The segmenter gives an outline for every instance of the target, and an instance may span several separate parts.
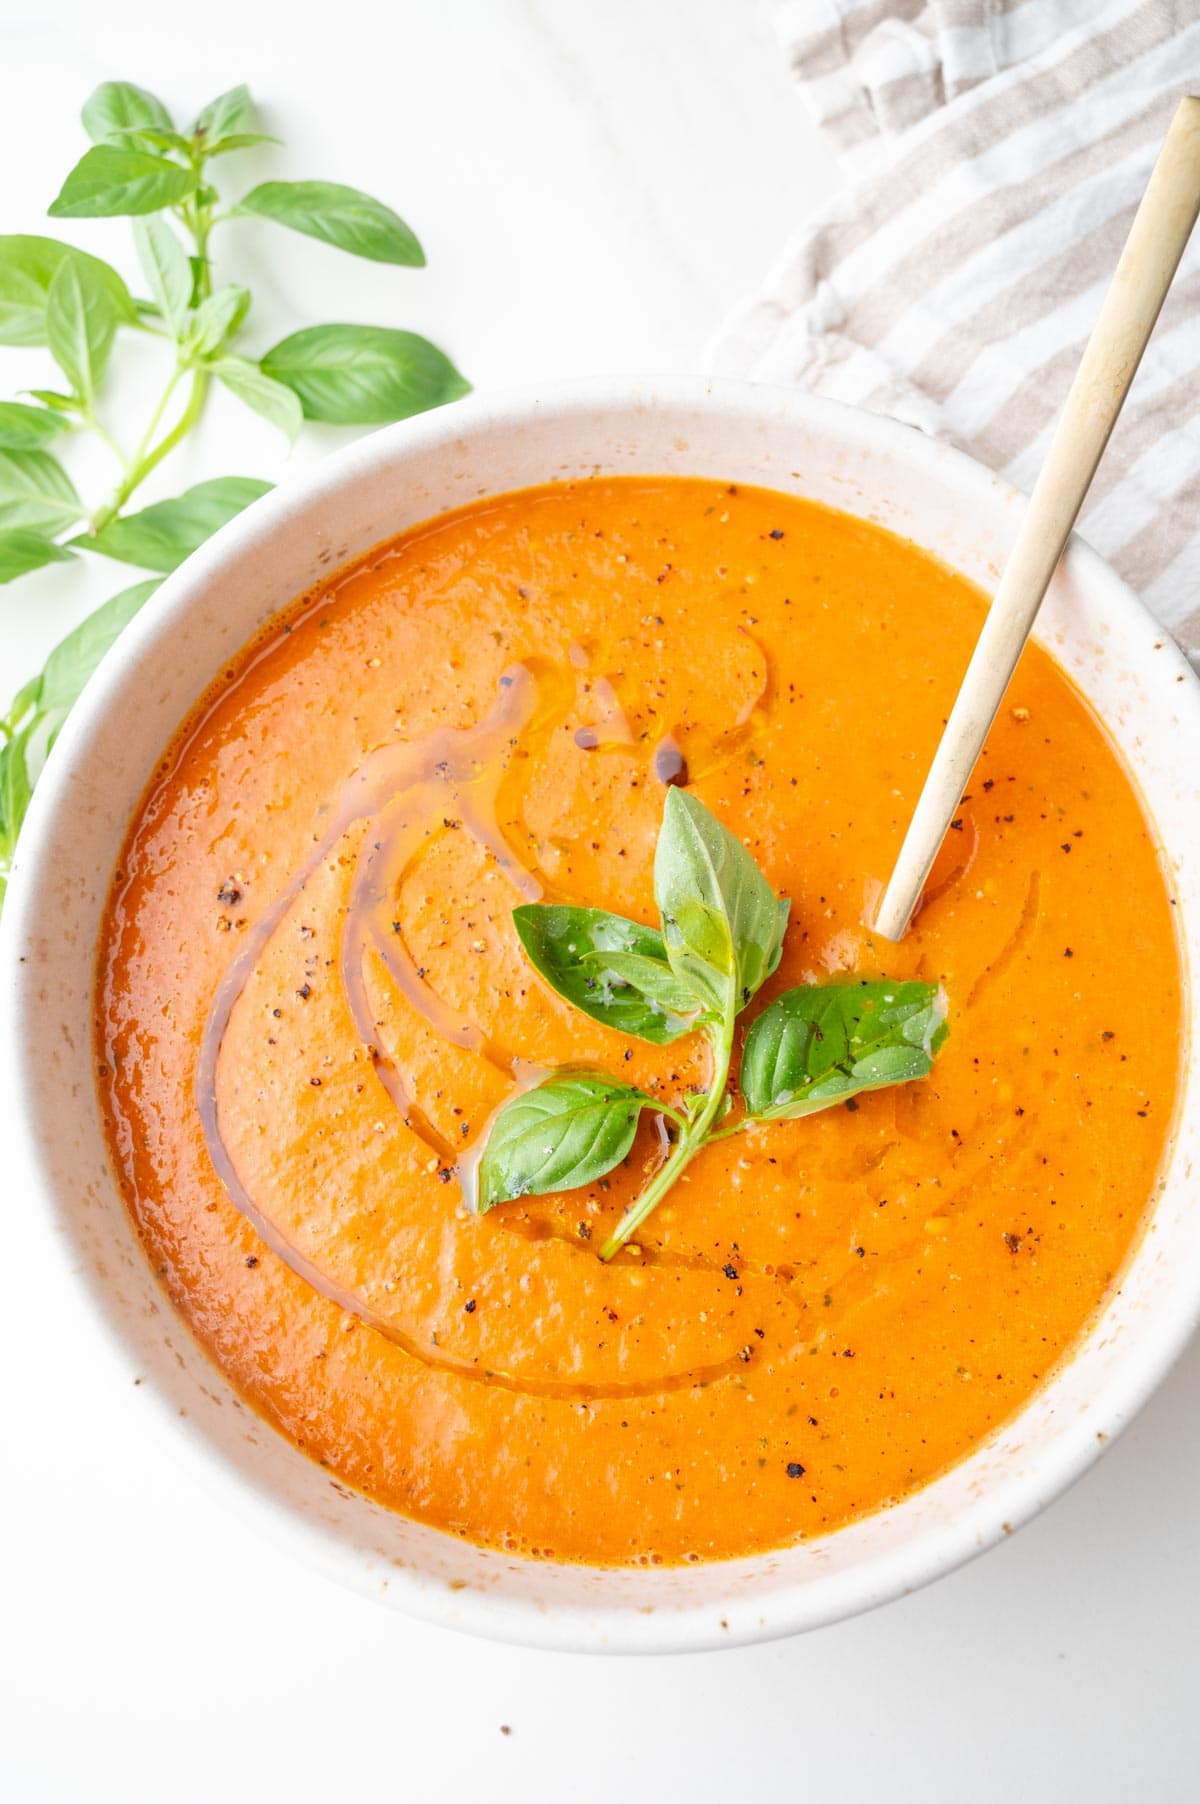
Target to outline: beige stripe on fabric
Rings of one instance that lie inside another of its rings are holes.
[[[1059,349],[1039,367],[1029,372],[1007,401],[972,441],[972,451],[995,469],[1007,468],[1054,419],[1072,381],[1087,335]],[[1168,329],[1200,302],[1200,271],[1193,272],[1177,283],[1165,305],[1159,330]],[[1105,484],[1110,490],[1136,459],[1126,454],[1119,430],[1105,456]],[[1128,417],[1136,417],[1137,387],[1135,382],[1122,427],[1128,427]]]
[[[1181,645],[1192,649],[1194,654],[1200,655],[1200,607],[1197,607],[1180,621],[1174,629],[1175,635]]]
[[[786,29],[807,101],[847,148],[847,164],[865,172],[790,248],[761,295],[727,329],[724,366],[762,380],[799,380],[820,392],[885,411],[948,437],[1025,487],[1032,482],[1179,92],[1200,90],[1200,0],[999,0],[792,0]],[[1081,527],[1184,639],[1200,645],[1200,240],[1188,254],[1090,495]]]
[[[1137,205],[1132,203],[1076,242],[1066,246],[1031,273],[1023,275],[1015,286],[993,296],[978,312],[953,324],[911,371],[911,381],[941,402],[966,379],[982,347],[1002,341],[1048,315],[1073,294],[1090,286],[1114,268]]]
[[[896,135],[916,124],[945,104],[946,96],[940,64],[927,70],[908,72],[883,83],[873,90],[872,96],[875,112],[884,130],[890,135]]]
[[[807,102],[820,117],[820,109],[813,107],[812,95],[806,90],[826,78],[838,76],[847,81],[852,79],[846,72],[847,56],[837,28],[832,28],[821,39],[817,49],[811,49],[806,41],[792,47],[791,70],[801,84]]]
[[[1015,181],[981,197],[943,221],[888,272],[887,281],[872,288],[850,308],[842,329],[868,344],[878,344],[911,304],[913,292],[920,294],[927,271],[951,269],[1012,231],[1030,229],[1039,212],[1029,210],[1027,189]],[[1105,138],[1080,145],[1056,161],[1037,184],[1043,206],[1058,201],[1065,192],[1102,177],[1105,171],[1139,145],[1157,146],[1174,109],[1173,99],[1157,97]],[[921,385],[932,368],[931,381],[940,382],[934,362],[935,350],[912,376]],[[982,336],[971,322],[964,322],[974,335],[974,348],[977,353]],[[950,392],[954,382],[939,388],[942,395]],[[1077,289],[1086,285],[1079,280],[1070,285]]]
[[[803,40],[791,46],[791,70],[803,84],[818,78],[838,73],[844,68],[846,58],[839,29],[834,26],[818,40]]]
[[[1099,505],[1124,482],[1141,458],[1179,424],[1179,393],[1173,389],[1162,390],[1149,400],[1138,396],[1140,378],[1135,381],[1130,400],[1115,431],[1108,451],[1093,481],[1089,496],[1090,505]],[[1183,378],[1184,391],[1200,413],[1200,328],[1196,329],[1197,363]],[[1200,275],[1181,286],[1181,300],[1190,291],[1195,298],[1193,304],[1200,303]],[[1192,531],[1200,533],[1200,514],[1191,520]],[[1164,313],[1164,324],[1159,330],[1169,331],[1171,324]],[[1198,432],[1196,455],[1200,459],[1200,436]]]
[[[846,155],[879,138],[875,117],[865,108],[857,106],[851,109],[821,121],[824,133],[834,144],[839,153]]]
[[[969,100],[941,141],[943,153],[973,159],[1023,126],[1080,98],[1088,89],[1168,42],[1184,25],[1197,23],[1193,0],[1172,0],[1167,4],[1139,4],[1101,33],[1083,36],[1065,56],[1021,79],[1011,73],[980,91],[974,101]]]
[[[871,277],[870,242],[879,226],[887,226],[897,211],[897,201],[912,202],[911,192],[897,193],[897,184],[907,182],[911,159],[889,175],[876,175],[863,189],[836,202],[828,219],[800,237],[757,306],[745,309],[728,334],[725,356],[737,374],[779,361],[753,352],[754,342],[766,349],[773,322],[799,309],[828,284],[828,297],[833,299],[840,276],[834,253],[842,249],[850,256],[867,246],[856,262],[867,265],[857,284],[871,296],[866,305],[882,310],[869,332],[873,338],[881,336],[897,310],[902,309],[906,298],[900,281],[887,280],[881,262],[876,280]],[[843,314],[835,317],[826,303],[810,323],[811,331],[820,332],[842,322]],[[914,228],[918,253],[907,273],[919,278],[925,254],[918,249],[926,239]],[[1064,164],[1069,156],[1087,156],[1089,147],[1069,145],[1069,132],[1061,140],[1070,146],[1058,158]],[[1200,82],[1200,31],[1196,32],[1191,58]],[[953,145],[947,140],[939,153],[951,167],[954,161]],[[1109,66],[1098,71],[1100,80],[1111,82],[1115,72]],[[944,252],[949,268],[956,262],[951,244]],[[1092,94],[1087,102],[1089,120],[1097,111]],[[861,218],[849,217],[854,204],[861,203]],[[740,340],[747,350],[739,359],[736,348]],[[934,142],[952,138],[949,127]],[[987,84],[990,92],[1003,84]],[[1154,84],[1161,90],[1161,75]],[[991,160],[1001,161],[1002,151]]]
[[[1135,590],[1144,590],[1163,573],[1195,537],[1200,526],[1200,471],[1197,471],[1164,505],[1154,519],[1111,555],[1111,560]]]
[[[817,76],[823,76],[850,65],[864,40],[881,24],[890,19],[916,20],[924,10],[924,0],[863,0],[859,5],[835,5],[839,16],[834,23],[822,26],[810,35],[792,37],[788,46],[795,71],[802,84]]]
[[[876,133],[893,132],[897,116],[881,98],[881,86],[872,81],[872,52],[878,32],[897,23],[908,29],[911,56],[917,34],[929,44],[928,58],[940,65],[938,80],[925,91],[937,106],[1000,74],[1007,65],[1000,52],[1014,34],[1004,24],[1010,13],[1022,11],[1021,0],[862,0],[860,5],[852,0],[832,1],[836,19],[829,20],[830,5],[788,6],[779,20],[780,35],[805,98],[812,104],[809,84],[839,70],[857,84],[862,108],[874,118]],[[926,116],[904,109],[905,124]],[[1025,0],[1025,5],[1044,7],[1048,0]]]
[[[965,31],[979,29],[982,10],[985,25],[993,32],[999,16],[1014,9],[1012,5],[1003,4],[1001,0],[988,0],[981,10],[980,0],[932,0],[932,10],[941,31]]]
[[[1116,22],[1107,32],[1079,43],[1050,66],[1018,82],[1010,73],[964,97],[952,127],[929,133],[856,198],[855,210],[828,222],[812,235],[812,262],[827,275],[908,205],[915,193],[927,192],[952,165],[977,158],[1009,138],[1015,129],[1066,104],[1086,89],[1162,45],[1186,22],[1179,19],[1183,0],[1168,5],[1140,6]]]

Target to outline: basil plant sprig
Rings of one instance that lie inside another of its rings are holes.
[[[131,498],[197,425],[214,384],[263,417],[292,441],[305,419],[345,426],[372,426],[401,419],[462,396],[470,387],[443,351],[421,335],[390,326],[328,324],[304,326],[263,351],[247,348],[250,289],[217,277],[213,245],[228,220],[283,227],[379,265],[423,267],[425,255],[412,229],[385,203],[344,184],[304,180],[264,180],[226,198],[227,157],[279,142],[258,129],[252,99],[244,84],[220,94],[182,128],[157,96],[130,82],[108,81],[92,92],[81,112],[90,145],[66,177],[48,212],[53,219],[129,218],[146,297],[135,297],[115,267],[54,237],[0,233],[0,345],[47,348],[49,384],[0,403],[0,586],[90,552],[162,577],[271,484],[244,477],[218,476],[133,513]],[[52,652],[44,673],[24,685],[0,720],[0,895],[34,783],[65,714],[105,647],[158,584],[149,579],[124,590]],[[117,337],[160,363],[159,393],[132,444],[120,444],[107,418],[106,383]],[[57,454],[69,433],[94,434],[115,461],[108,495],[85,502]]]
[[[776,897],[746,848],[693,796],[674,786],[667,793],[653,876],[660,931],[598,909],[532,904],[514,909],[514,921],[527,957],[553,990],[589,1016],[624,1034],[662,1046],[699,1031],[709,1043],[711,1069],[707,1087],[670,1105],[626,1083],[587,1071],[559,1072],[504,1104],[492,1121],[480,1162],[478,1205],[481,1213],[506,1200],[589,1185],[627,1157],[645,1109],[669,1121],[674,1138],[669,1154],[599,1252],[608,1261],[637,1231],[705,1144],[753,1124],[805,1117],[859,1093],[925,1077],[947,1033],[944,994],[930,983],[854,980],[806,985],[785,992],[756,1017],[745,1038],[738,1077],[744,1112],[727,1125],[733,1102],[728,1090],[738,1017],[780,963],[790,904]]]

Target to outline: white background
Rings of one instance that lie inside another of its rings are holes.
[[[0,1506],[0,1792],[7,1802],[294,1804],[358,1797],[434,1800],[889,1800],[888,1804],[1196,1798],[1200,1791],[1198,1671],[1200,1352],[1193,1348],[1137,1424],[1072,1495],[984,1561],[881,1613],[786,1644],[679,1660],[575,1658],[505,1650],[411,1624],[298,1568],[201,1495],[147,1430],[139,1400],[78,1323],[34,1205],[6,1175],[0,1357],[4,1380]],[[119,75],[154,87],[185,117],[220,89],[248,79],[287,149],[227,161],[228,180],[307,175],[358,183],[396,205],[423,237],[431,267],[419,273],[362,264],[268,226],[228,231],[225,270],[255,288],[255,349],[301,324],[344,317],[423,328],[442,341],[481,389],[596,371],[694,369],[723,313],[758,281],[788,232],[832,190],[836,173],[791,92],[780,55],[754,0],[330,0],[287,5],[0,0],[0,229],[38,231],[64,171],[83,147],[76,108],[96,81]],[[52,571],[0,593],[0,687],[8,694],[81,610],[80,573]],[[214,407],[197,448],[169,466],[153,497],[213,473],[284,474],[272,431],[230,402]],[[50,378],[41,355],[0,350],[0,393]],[[105,222],[72,230],[78,242],[126,266],[127,227]],[[92,602],[124,585],[115,565],[90,577]],[[310,432],[295,461],[306,462],[345,435]],[[108,472],[87,459],[72,466],[90,495]]]

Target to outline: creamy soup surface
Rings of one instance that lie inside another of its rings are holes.
[[[96,1006],[98,1083],[115,1165],[140,1235],[176,1309],[241,1396],[341,1482],[458,1536],[540,1558],[627,1564],[727,1558],[821,1534],[920,1487],[1013,1415],[1077,1339],[1119,1275],[1151,1199],[1171,1126],[1181,1039],[1180,971],[1168,891],[1139,800],[1097,720],[1045,651],[1028,649],[907,939],[893,947],[861,925],[887,873],[983,614],[979,592],[910,545],[864,522],[766,491],[696,480],[623,478],[557,485],[485,501],[406,534],[283,615],[231,666],[170,749],[134,821],[113,886],[100,945]],[[576,902],[653,922],[652,867],[668,775],[685,783],[744,843],[793,912],[780,968],[747,1010],[744,1025],[785,988],[838,975],[937,981],[948,998],[950,1037],[928,1078],[710,1145],[612,1265],[595,1252],[663,1154],[648,1116],[626,1163],[588,1188],[469,1211],[463,1185],[489,1120],[529,1067],[593,1067],[671,1097],[705,1080],[701,1037],[658,1048],[591,1021],[555,995],[525,961],[510,913],[523,900]]]

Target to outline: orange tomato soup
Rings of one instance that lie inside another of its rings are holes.
[[[1181,1030],[1180,970],[1166,881],[1136,793],[1097,720],[1044,650],[1027,651],[907,939],[893,947],[861,924],[888,871],[984,611],[976,589],[910,545],[868,524],[789,497],[699,480],[624,479],[551,486],[479,503],[410,532],[302,601],[243,653],[180,734],[140,808],[116,873],[100,946],[97,1003],[99,1088],[117,1171],[145,1247],[176,1307],[222,1372],[268,1421],[346,1484],[468,1540],[558,1560],[648,1564],[731,1557],[824,1533],[927,1482],[1014,1414],[1080,1336],[1130,1253],[1156,1182],[1172,1120]],[[841,974],[927,979],[945,986],[951,1032],[929,1078],[710,1145],[611,1266],[595,1252],[660,1155],[649,1117],[626,1164],[585,1189],[469,1212],[458,1180],[524,1064],[595,1067],[671,1097],[705,1076],[699,1035],[657,1048],[593,1022],[553,994],[523,958],[510,910],[533,895],[653,920],[652,863],[670,773],[740,837],[792,911],[781,965],[742,1022],[791,985]]]

